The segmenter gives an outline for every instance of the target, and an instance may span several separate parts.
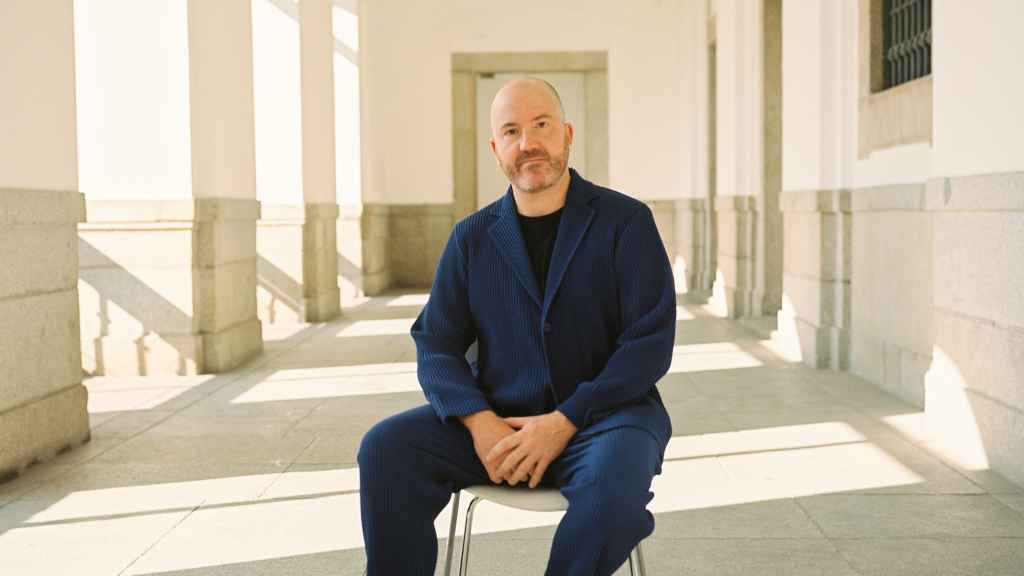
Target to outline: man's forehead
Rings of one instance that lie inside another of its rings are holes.
[[[526,120],[531,120],[543,115],[547,115],[553,117],[557,115],[557,105],[553,97],[545,87],[534,83],[518,82],[504,86],[496,96],[491,106],[491,117],[493,125],[500,126],[509,121],[518,122]]]

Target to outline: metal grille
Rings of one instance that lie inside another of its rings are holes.
[[[884,78],[885,88],[890,88],[930,74],[931,73],[932,21],[932,0],[884,0]]]

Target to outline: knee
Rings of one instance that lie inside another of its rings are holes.
[[[430,427],[435,417],[428,405],[393,415],[375,424],[362,438],[357,455],[357,460],[360,466],[379,468],[387,463],[389,466],[406,462],[411,459],[411,453],[424,436],[431,437]]]
[[[578,504],[589,507],[594,521],[603,525],[628,525],[647,524],[651,515],[645,508],[653,496],[645,487],[629,487],[607,483],[602,485],[592,485],[578,500]]]
[[[360,467],[367,468],[380,466],[383,462],[382,456],[393,453],[401,448],[400,435],[395,421],[390,418],[376,423],[362,438],[357,455],[357,461]]]

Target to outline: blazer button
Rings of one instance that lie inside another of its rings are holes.
[[[543,327],[544,333],[549,333],[552,331],[552,327],[550,323],[549,322],[545,322]]]

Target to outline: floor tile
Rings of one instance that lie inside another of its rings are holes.
[[[842,554],[859,573],[865,576],[1018,576],[1024,572],[1024,539],[901,539],[874,539],[838,540],[834,542]]]
[[[803,498],[797,500],[829,538],[905,538],[910,537],[949,538],[953,537],[970,538],[1001,537],[1024,538],[1024,518],[990,495],[831,495]]]
[[[650,574],[696,576],[859,576],[829,541],[818,539],[711,539],[677,540],[654,539],[645,545],[645,559]]]

